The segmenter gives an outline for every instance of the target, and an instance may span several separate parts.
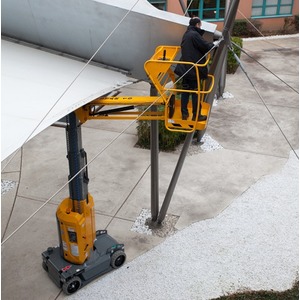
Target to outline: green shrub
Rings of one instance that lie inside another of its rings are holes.
[[[298,33],[299,31],[299,17],[298,15],[294,15],[296,16],[286,17],[284,20],[284,25],[282,30],[282,34],[287,34]]]
[[[236,71],[239,65],[239,64],[231,51],[228,51],[227,62],[227,73],[230,74],[234,74]],[[233,42],[242,48],[243,44],[243,42],[241,38],[237,37],[233,37],[231,38],[232,42]],[[241,52],[241,51],[238,47],[233,44],[232,43],[232,47],[235,54],[240,58]]]
[[[159,123],[158,127],[159,135],[159,149],[163,151],[174,151],[176,147],[177,146],[182,142],[183,142],[187,134],[178,132],[172,132],[166,129],[164,123],[164,121],[158,121]],[[148,149],[150,149],[150,133],[151,121],[138,121],[137,131],[138,137],[137,146]],[[162,110],[164,108],[162,107],[158,109]]]
[[[232,32],[232,36],[243,37],[253,37],[260,36],[261,21],[253,19],[252,18],[251,23],[246,20],[236,20],[234,23]]]
[[[299,32],[299,15],[295,15],[295,28],[296,32]]]
[[[211,300],[295,300],[299,299],[299,281],[296,281],[291,289],[280,292],[271,290],[269,291],[252,291],[238,292],[234,294],[218,297]]]
[[[248,36],[248,32],[247,21],[245,20],[236,20],[234,23],[232,33],[233,36],[237,36],[240,37],[244,36]]]
[[[248,36],[251,37],[257,37],[262,36],[261,29],[262,25],[261,21],[254,19],[253,20],[252,18],[251,23],[252,24],[248,23]]]

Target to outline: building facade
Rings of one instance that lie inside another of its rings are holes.
[[[295,17],[299,15],[299,0],[242,0],[240,2],[236,20],[243,20],[248,19],[255,24],[259,24],[259,30],[266,32],[279,31],[284,29]],[[197,16],[206,21],[214,23],[218,26],[217,29],[222,31],[226,7],[229,4],[230,0],[147,0],[153,5],[160,9],[183,15],[186,8],[189,16]]]

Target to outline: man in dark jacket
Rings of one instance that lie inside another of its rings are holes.
[[[206,58],[202,58],[215,44],[208,42],[204,40],[202,36],[205,31],[200,29],[201,25],[201,20],[197,17],[193,17],[195,18],[190,19],[189,25],[186,32],[184,33],[181,44],[181,52],[182,56],[180,60],[185,61],[201,64],[205,63]],[[184,66],[184,73],[189,70],[189,71],[185,76],[184,74],[182,85],[183,89],[190,90],[194,90],[198,88],[195,67],[191,69],[192,65],[177,65],[181,67]],[[181,111],[183,120],[187,120],[189,117],[188,109],[187,109],[190,93],[184,91],[181,95]],[[193,116],[192,120],[196,119],[198,100],[198,96],[196,93],[192,93],[192,98]],[[206,79],[208,72],[207,67],[199,67],[200,77],[201,80]],[[198,118],[199,121],[203,121],[206,120],[206,116],[201,115],[201,102],[200,105],[200,110]]]

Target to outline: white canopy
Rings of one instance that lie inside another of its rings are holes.
[[[6,158],[21,146],[24,142],[33,137],[52,124],[69,113],[98,97],[118,88],[132,83],[133,80],[117,71],[113,71],[92,65],[88,65],[70,88],[66,91],[67,88],[81,71],[85,65],[85,63],[61,56],[8,41],[2,40],[2,46],[1,57],[2,61],[1,96],[1,161]]]
[[[2,35],[25,41],[51,49],[88,59],[93,55],[101,44],[106,41],[102,48],[95,56],[93,60],[108,65],[123,69],[131,73],[134,78],[145,80],[146,76],[143,68],[145,61],[151,57],[156,47],[160,45],[180,45],[181,39],[189,23],[189,18],[157,9],[146,0],[127,0],[115,1],[107,0],[63,1],[59,0],[43,1],[30,0],[26,1],[14,0],[1,0],[1,7],[2,12],[1,27]],[[206,32],[206,39],[212,39],[217,26],[203,21],[202,27]]]

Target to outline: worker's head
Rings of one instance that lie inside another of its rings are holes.
[[[201,26],[201,22],[200,18],[196,17],[194,17],[190,19],[189,24],[189,25],[194,26],[200,28]]]

